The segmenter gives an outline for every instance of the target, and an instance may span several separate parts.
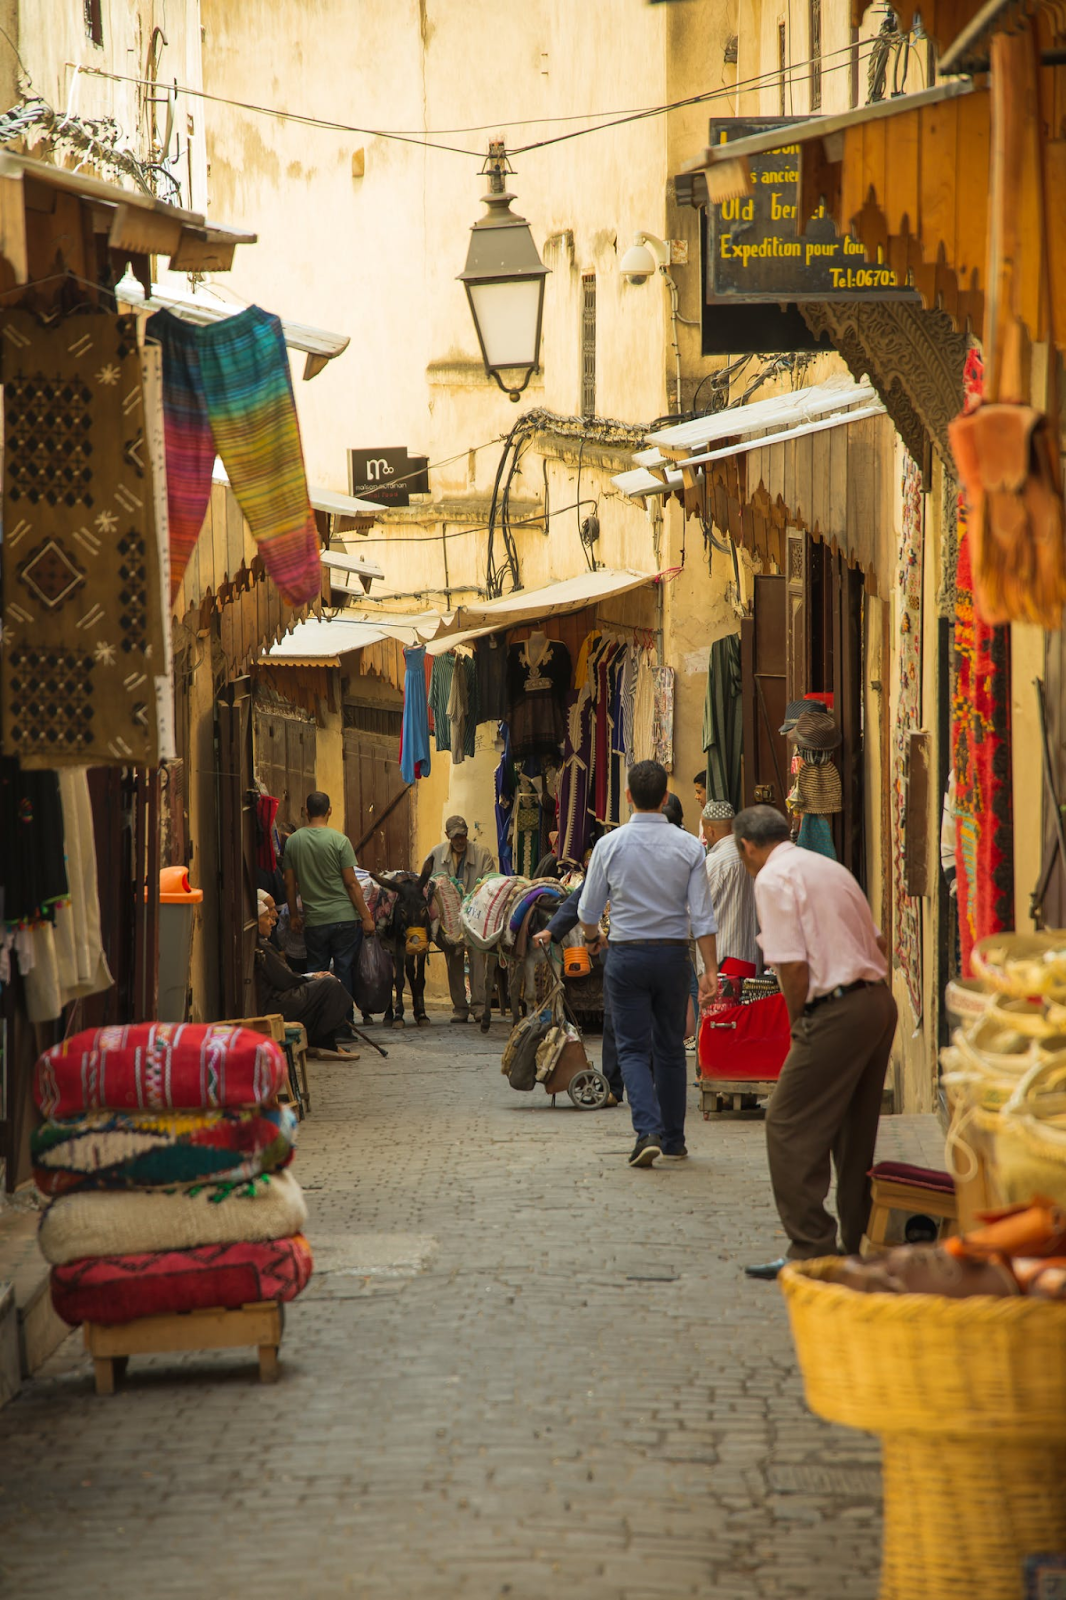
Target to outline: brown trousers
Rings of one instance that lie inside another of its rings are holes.
[[[766,1129],[769,1166],[775,1202],[790,1243],[790,1259],[808,1259],[837,1253],[837,1226],[824,1204],[829,1189],[831,1160],[836,1174],[836,1197],[843,1251],[857,1253],[870,1211],[869,1170],[873,1162],[883,1087],[897,1020],[897,1007],[887,986],[879,985],[848,993],[801,1016],[791,1029],[791,1046],[767,1110]]]

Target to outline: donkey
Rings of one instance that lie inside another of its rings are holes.
[[[429,947],[434,916],[433,909],[426,896],[429,872],[425,869],[421,875],[405,871],[387,874],[371,873],[373,880],[393,898],[386,923],[378,930],[380,938],[393,957],[395,981],[395,999],[383,1016],[383,1023],[404,1028],[404,996],[405,974],[411,990],[415,1023],[419,1026],[429,1025],[424,999],[426,954]]]

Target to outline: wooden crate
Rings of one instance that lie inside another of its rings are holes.
[[[282,1331],[282,1308],[277,1302],[261,1302],[231,1310],[221,1309],[201,1310],[143,1318],[122,1324],[83,1323],[84,1344],[93,1359],[97,1395],[113,1395],[116,1382],[124,1373],[130,1357],[134,1355],[257,1346],[260,1378],[262,1382],[275,1382],[278,1376],[278,1354]]]

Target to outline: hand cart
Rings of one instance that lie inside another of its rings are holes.
[[[755,1113],[774,1087],[789,1049],[790,1027],[784,996],[777,993],[741,1005],[719,1000],[701,1018],[698,1034],[698,1064],[701,1110],[704,1118],[727,1111]]]

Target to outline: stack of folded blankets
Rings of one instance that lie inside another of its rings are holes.
[[[33,1094],[46,1120],[32,1135],[35,1183],[51,1199],[38,1228],[40,1249],[51,1266],[51,1294],[57,1313],[67,1322],[121,1323],[147,1316],[293,1299],[307,1284],[314,1264],[302,1230],[308,1217],[301,1189],[289,1171],[297,1129],[296,1113],[276,1100],[288,1072],[284,1053],[271,1039],[229,1024],[192,1025],[150,1023],[82,1032],[48,1050],[37,1062]]]

